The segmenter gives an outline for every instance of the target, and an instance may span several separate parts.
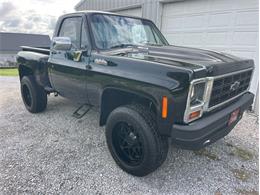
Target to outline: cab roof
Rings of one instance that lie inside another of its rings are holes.
[[[133,18],[144,19],[144,18],[136,16],[127,15],[114,13],[114,12],[101,11],[97,10],[84,10],[82,11],[78,11],[70,13],[69,13],[62,15],[62,17],[67,16],[75,15],[80,14],[87,14],[85,15],[92,14],[96,14],[94,13],[103,14],[115,15],[129,17]]]

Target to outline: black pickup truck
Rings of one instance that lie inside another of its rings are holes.
[[[17,60],[21,85],[21,94],[25,105],[28,111],[34,113],[43,112],[47,106],[47,94],[54,93],[70,99],[82,105],[98,108],[100,115],[99,124],[106,127],[106,138],[108,147],[115,161],[124,171],[137,176],[143,176],[149,174],[161,165],[166,158],[170,140],[178,147],[186,149],[196,150],[206,146],[227,135],[234,127],[241,118],[245,110],[249,109],[253,103],[254,95],[248,91],[254,68],[253,60],[244,59],[223,53],[199,49],[170,45],[152,21],[146,19],[95,11],[86,11],[63,15],[59,18],[50,48],[37,48],[25,47],[18,53]]]

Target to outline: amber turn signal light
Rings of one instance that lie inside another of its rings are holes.
[[[165,96],[163,96],[162,101],[162,118],[167,118],[168,110],[168,98]]]
[[[196,118],[198,118],[200,116],[201,112],[200,110],[198,111],[196,111],[189,114],[189,120]]]

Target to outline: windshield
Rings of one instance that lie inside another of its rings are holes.
[[[96,46],[100,49],[110,49],[120,47],[125,47],[135,45],[166,45],[168,44],[156,28],[152,23],[146,20],[139,19],[122,16],[111,15],[99,14],[94,14],[91,18],[91,26],[95,41]]]

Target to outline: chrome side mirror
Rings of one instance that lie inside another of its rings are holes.
[[[71,49],[72,45],[71,39],[68,37],[54,37],[52,40],[52,47],[54,50],[58,50],[67,51]]]

